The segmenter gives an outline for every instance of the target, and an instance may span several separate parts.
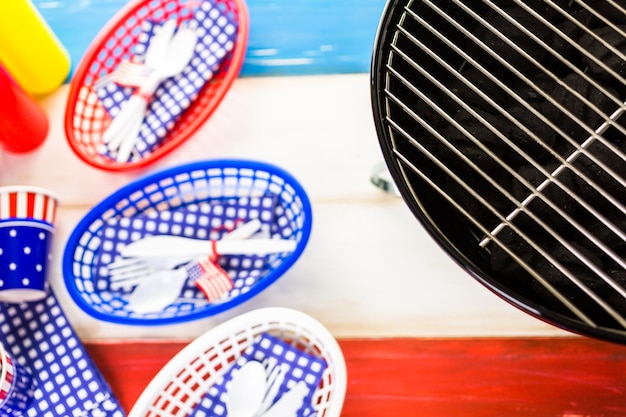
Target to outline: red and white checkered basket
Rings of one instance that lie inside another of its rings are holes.
[[[2,405],[10,394],[13,389],[14,373],[14,368],[13,364],[12,359],[0,344],[1,367],[0,372],[0,406]]]
[[[211,386],[215,384],[246,349],[253,344],[257,337],[264,333],[277,337],[306,352],[324,359],[328,364],[321,381],[313,397],[312,405],[318,417],[340,417],[347,388],[347,372],[343,354],[335,338],[320,322],[300,311],[279,307],[270,307],[250,311],[223,323],[203,334],[184,348],[162,368],[145,389],[127,417],[180,417],[190,415]]]
[[[13,359],[10,353],[5,349],[4,345],[0,342],[0,416],[18,416],[23,414],[27,409],[34,397],[34,392],[33,377],[27,369]]]
[[[126,162],[119,162],[101,153],[102,135],[112,120],[94,92],[98,81],[112,72],[124,61],[133,58],[133,49],[142,33],[141,23],[148,20],[160,25],[171,18],[182,24],[193,18],[193,10],[200,4],[201,0],[131,0],[104,26],[92,42],[80,62],[72,78],[65,111],[65,134],[70,147],[79,158],[98,169],[117,172],[143,168],[172,151],[189,138],[204,124],[217,108],[239,74],[245,57],[249,30],[247,6],[244,0],[212,0],[215,6],[237,23],[237,35],[233,49],[224,57],[218,70],[176,122],[173,128],[155,150],[140,158]]]

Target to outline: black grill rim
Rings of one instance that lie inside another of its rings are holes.
[[[444,236],[425,211],[418,195],[414,195],[398,165],[399,161],[394,155],[394,151],[386,120],[385,103],[385,88],[387,73],[386,66],[390,53],[390,46],[396,33],[396,26],[404,12],[404,7],[412,2],[412,0],[388,0],[383,11],[374,39],[370,73],[370,90],[372,111],[376,133],[385,163],[402,199],[433,240],[467,273],[486,288],[508,303],[535,318],[565,331],[614,343],[626,344],[626,331],[615,331],[602,327],[591,327],[538,304],[511,291],[484,271],[465,255]]]

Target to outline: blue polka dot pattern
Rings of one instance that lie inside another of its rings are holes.
[[[45,223],[19,221],[0,222],[0,293],[3,300],[8,301],[16,296],[10,294],[12,290],[22,291],[26,290],[34,294],[32,300],[45,297],[45,286],[48,262],[53,234],[53,228]]]

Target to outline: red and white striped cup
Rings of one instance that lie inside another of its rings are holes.
[[[11,355],[0,342],[0,416],[19,416],[26,415],[26,411],[33,399],[35,388],[32,375],[29,370],[14,360]]]
[[[48,190],[41,188],[29,186],[6,186],[0,188],[0,301],[17,303],[35,301],[44,298],[47,294],[47,266],[51,257],[52,239],[55,229],[54,225],[58,203],[58,198]]]
[[[40,187],[16,185],[0,187],[0,221],[32,220],[46,223],[50,225],[54,225],[57,207],[58,207],[58,198],[50,191]]]

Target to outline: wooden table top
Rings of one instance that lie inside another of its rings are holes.
[[[438,338],[339,339],[346,361],[349,379],[342,417],[415,416],[464,416],[481,417],[520,416],[609,417],[626,415],[626,402],[624,396],[626,389],[626,347],[620,345],[579,337],[559,337],[553,338]],[[186,343],[178,342],[141,342],[127,343],[95,342],[87,343],[87,348],[125,410],[129,410],[152,378]]]

